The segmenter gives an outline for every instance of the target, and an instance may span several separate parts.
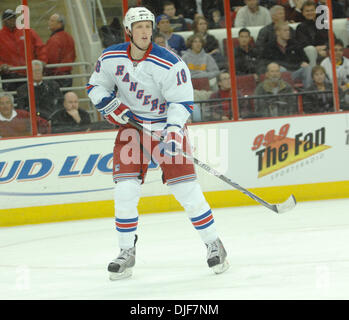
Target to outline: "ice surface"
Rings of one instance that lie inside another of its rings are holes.
[[[261,206],[238,207],[213,210],[219,234],[226,248],[231,267],[225,274],[214,275],[206,265],[206,249],[184,212],[140,215],[138,230],[139,240],[137,244],[136,266],[132,278],[111,282],[106,271],[107,265],[118,253],[116,233],[113,218],[0,228],[0,299],[114,299],[119,300],[206,299],[349,299],[349,199],[297,203],[296,209],[280,216]]]

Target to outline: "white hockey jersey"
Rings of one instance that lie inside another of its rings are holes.
[[[183,126],[191,113],[193,109],[193,89],[189,69],[183,60],[171,51],[152,43],[141,61],[133,61],[130,54],[130,42],[125,43],[114,45],[104,50],[96,64],[95,70],[90,79],[86,87],[89,97],[96,106],[104,97],[109,97],[111,93],[117,91],[117,96],[121,102],[128,106],[134,115],[134,119],[140,122],[147,123],[151,123],[154,130],[159,130],[163,128],[166,123],[177,124]]]

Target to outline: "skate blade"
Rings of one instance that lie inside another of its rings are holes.
[[[112,281],[118,280],[131,277],[132,275],[132,268],[129,268],[124,271],[120,273],[114,272],[109,272],[109,279]]]
[[[226,260],[221,264],[219,264],[210,268],[217,274],[219,274],[225,272],[230,266],[227,260]]]

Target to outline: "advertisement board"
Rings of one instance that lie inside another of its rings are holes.
[[[194,156],[244,187],[260,190],[268,190],[267,194],[273,199],[272,194],[278,195],[277,188],[292,192],[292,186],[300,186],[321,184],[324,189],[328,183],[341,183],[338,197],[349,196],[349,117],[347,112],[333,114],[231,122],[199,124],[188,126]],[[45,207],[41,212],[48,212],[59,205],[61,210],[69,211],[69,204],[79,204],[98,203],[97,208],[107,207],[112,216],[113,184],[112,174],[113,164],[113,146],[117,131],[107,131],[64,135],[33,137],[18,139],[4,139],[0,141],[0,225],[7,225],[1,219],[6,220],[6,215],[37,211]],[[162,184],[160,165],[150,161],[145,183],[142,188],[142,198],[150,200],[146,203],[161,203],[160,207],[153,206],[154,212],[171,210],[172,199],[167,186]],[[219,202],[234,206],[234,198],[226,202],[222,201],[228,194],[221,191],[233,192],[232,187],[197,166],[198,179],[212,206]],[[305,200],[300,192],[297,200]],[[91,206],[92,210],[96,210],[96,206]],[[152,212],[151,207],[146,210]],[[239,201],[235,198],[237,206]]]

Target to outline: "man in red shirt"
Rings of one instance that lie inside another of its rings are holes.
[[[19,109],[14,110],[14,99],[12,95],[6,92],[4,93],[0,93],[0,137],[26,136],[31,134],[31,130],[30,113],[27,111]],[[48,121],[42,118],[37,116],[36,118],[37,126],[39,134],[50,133],[50,127]]]
[[[0,73],[3,80],[22,78],[26,76],[26,70],[22,70],[10,71],[9,68],[26,65],[25,54],[25,42],[24,29],[20,29],[16,28],[16,14],[12,9],[8,9],[3,12],[2,17],[3,27],[0,31]],[[29,29],[31,39],[32,53],[32,58],[47,63],[47,58],[46,49],[44,44],[37,33],[33,30]],[[9,91],[15,91],[23,82],[17,83],[3,83],[3,89]]]
[[[65,24],[64,19],[60,14],[54,13],[49,19],[48,23],[49,29],[52,33],[46,44],[47,51],[48,55],[48,64],[69,63],[74,62],[76,58],[75,47],[75,43],[73,38],[64,29]],[[47,68],[46,74],[50,75],[70,75],[73,67],[59,67],[57,68]],[[65,79],[58,79],[56,80],[61,87],[72,87],[72,78],[67,78]]]

